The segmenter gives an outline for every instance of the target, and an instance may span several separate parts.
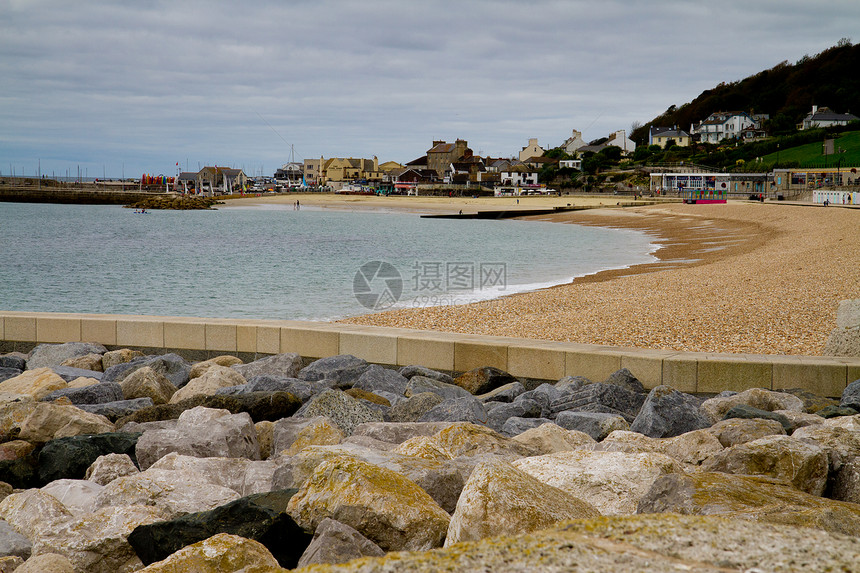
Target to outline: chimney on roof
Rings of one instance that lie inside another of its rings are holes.
[[[815,115],[818,111],[818,107],[817,105],[813,105],[812,108],[812,114]]]

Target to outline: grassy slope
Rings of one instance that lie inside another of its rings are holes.
[[[798,161],[802,167],[822,167],[825,163],[829,166],[836,167],[837,161],[841,158],[841,166],[860,166],[860,131],[855,132],[849,132],[835,140],[835,149],[846,149],[845,153],[823,157],[823,142],[813,143],[779,151],[779,162],[792,161]],[[771,163],[777,161],[777,153],[773,153],[762,158],[764,163]]]

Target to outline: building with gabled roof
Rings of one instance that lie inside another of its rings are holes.
[[[538,138],[529,138],[527,146],[523,147],[518,156],[520,161],[525,161],[533,157],[540,157],[544,155],[545,151],[538,143]]]
[[[810,114],[807,115],[797,127],[801,130],[826,127],[835,126],[846,125],[851,122],[860,120],[857,116],[849,113],[841,114],[833,111],[826,107],[819,107],[814,105]]]
[[[458,138],[454,143],[449,143],[439,140],[433,141],[433,145],[427,152],[427,168],[435,170],[440,179],[444,177],[445,172],[453,162],[460,161],[473,155],[473,151],[468,146],[467,141]]]
[[[744,131],[751,127],[757,129],[761,127],[760,122],[755,120],[750,114],[740,111],[718,112],[713,113],[697,125],[692,125],[690,132],[693,136],[698,136],[701,142],[710,143],[718,143],[725,139],[738,139],[742,137]]]
[[[691,142],[691,138],[690,134],[675,127],[662,127],[652,126],[649,131],[649,145],[656,145],[665,148],[670,141],[674,141],[674,144],[680,147],[685,147],[689,146]]]

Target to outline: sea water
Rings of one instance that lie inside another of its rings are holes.
[[[331,319],[395,308],[468,303],[564,283],[578,276],[654,261],[655,244],[642,232],[533,221],[432,219],[404,212],[371,212],[271,205],[223,208],[207,211],[151,211],[144,215],[116,206],[0,203],[0,310],[280,319]]]

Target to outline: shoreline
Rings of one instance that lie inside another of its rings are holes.
[[[840,300],[860,297],[860,249],[852,232],[858,225],[857,213],[850,210],[802,209],[770,204],[730,203],[726,205],[673,205],[581,211],[523,218],[528,219],[641,230],[651,234],[660,248],[654,253],[660,261],[579,277],[572,282],[531,292],[515,294],[473,305],[397,310],[342,319],[342,323],[396,327],[680,351],[807,355],[820,355],[830,331],[835,327],[835,312]]]

